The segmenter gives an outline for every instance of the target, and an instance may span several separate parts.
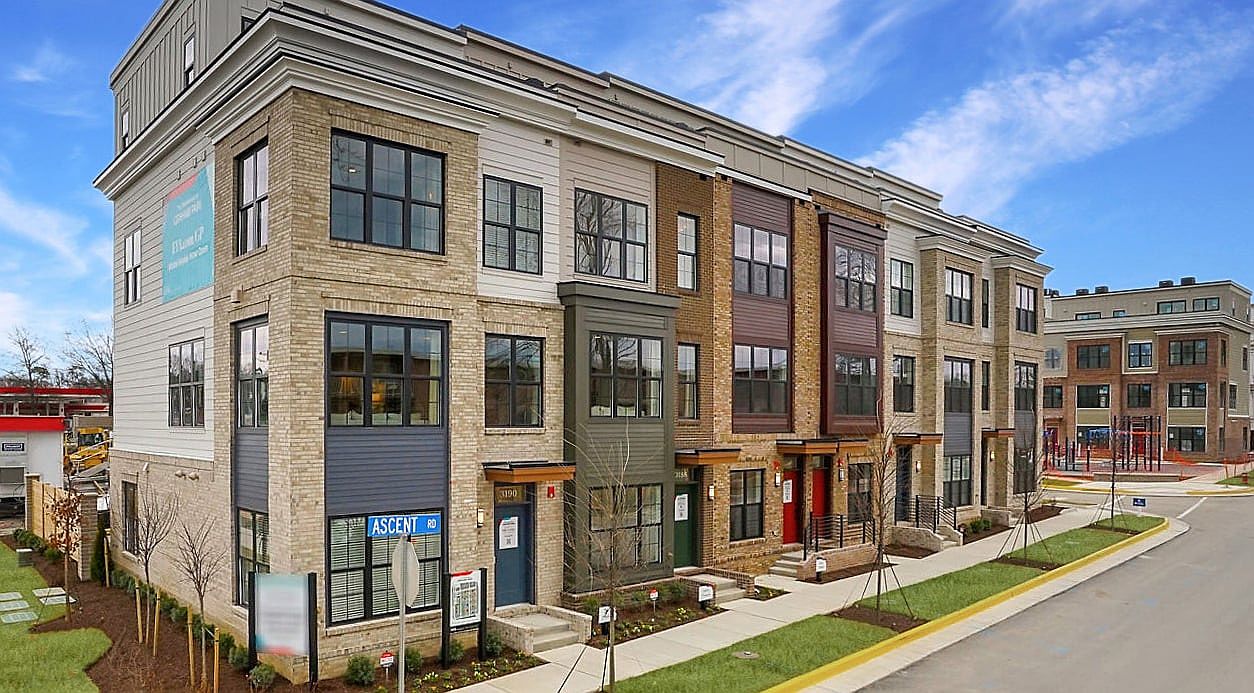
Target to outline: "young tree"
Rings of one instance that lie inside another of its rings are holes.
[[[1043,484],[1045,473],[1045,451],[1033,451],[1016,460],[1017,455],[1011,455],[1006,467],[1012,486],[1013,507],[1021,510],[1021,517],[1019,522],[1003,543],[999,556],[1019,548],[1023,548],[1025,559],[1031,538],[1035,537],[1048,554],[1048,544],[1042,541],[1043,537],[1035,525],[1030,512],[1042,504],[1046,490]],[[1027,468],[1026,463],[1032,466]]]
[[[212,582],[228,565],[226,552],[217,542],[213,541],[214,523],[207,517],[202,517],[198,525],[189,525],[186,521],[180,520],[175,533],[177,551],[173,557],[175,565],[182,574],[182,580],[191,585],[197,596],[199,612],[203,623],[205,619],[204,598]],[[201,655],[201,687],[206,686],[208,682],[205,653],[205,629],[202,624],[199,635]]]
[[[47,385],[52,377],[48,364],[48,360],[44,345],[40,339],[23,327],[14,327],[9,334],[10,352],[10,367],[6,374],[7,378],[16,385],[27,389],[29,405],[37,404],[36,388]]]
[[[72,489],[66,489],[59,492],[51,505],[51,511],[54,521],[54,532],[51,538],[53,546],[62,553],[63,567],[63,587],[66,593],[65,604],[67,621],[72,618],[72,606],[69,595],[69,563],[70,555],[78,550],[81,540],[81,506],[82,494]]]
[[[868,445],[871,490],[870,507],[864,510],[871,524],[876,551],[875,570],[876,589],[875,610],[882,614],[881,601],[887,581],[884,571],[889,566],[885,549],[888,543],[888,537],[893,520],[898,480],[896,459],[898,436],[905,432],[907,423],[903,418],[885,414],[881,430],[869,436]]]
[[[84,320],[76,331],[67,331],[62,353],[66,366],[66,372],[70,379],[80,384],[105,390],[110,413],[112,413],[113,393],[113,337],[110,331],[93,331]]]
[[[140,560],[144,568],[144,579],[146,586],[151,587],[150,571],[151,561],[158,549],[170,535],[174,528],[179,515],[179,497],[173,493],[160,497],[150,483],[145,485],[140,494],[134,531],[134,553]],[[145,617],[140,624],[141,633],[147,632],[147,628],[152,628],[155,634],[155,603],[151,589],[146,589]]]

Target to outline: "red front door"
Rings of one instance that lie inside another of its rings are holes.
[[[800,494],[800,474],[798,470],[787,470],[782,472],[782,506],[783,510],[782,539],[784,544],[801,542],[801,524],[799,520],[802,498]]]
[[[829,468],[819,468],[811,471],[810,485],[811,489],[811,507],[813,515],[820,516],[830,514],[829,493]]]

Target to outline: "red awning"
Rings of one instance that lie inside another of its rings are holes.
[[[0,416],[0,432],[64,432],[64,419],[57,416]]]

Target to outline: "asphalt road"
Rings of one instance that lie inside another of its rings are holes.
[[[1183,520],[1193,528],[1186,534],[875,683],[867,691],[1026,691],[1030,692],[1099,691],[1171,692],[1192,691],[1254,691],[1254,683],[1246,664],[1254,636],[1254,498],[1209,498],[1194,508],[1197,498],[1149,498],[1149,511],[1174,517],[1188,511]],[[1070,497],[1090,503],[1100,502],[1100,497],[1074,494]]]

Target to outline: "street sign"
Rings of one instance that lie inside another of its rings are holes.
[[[420,513],[418,514],[369,516],[367,520],[367,536],[371,538],[384,538],[411,535],[440,534],[441,530],[441,517],[439,513]]]
[[[1133,507],[1140,507],[1142,508],[1147,507],[1147,499],[1143,497],[1132,497],[1132,503]]]
[[[481,572],[478,570],[459,572],[449,575],[449,602],[450,606],[449,621],[449,628],[457,628],[477,624],[481,617],[480,608]]]
[[[400,604],[411,605],[419,593],[418,565],[416,555],[410,541],[403,539],[397,543],[392,555],[391,574],[393,586]]]
[[[395,659],[395,655],[389,651],[384,651],[381,655],[379,661],[379,666],[383,668],[390,668],[394,663]]]

